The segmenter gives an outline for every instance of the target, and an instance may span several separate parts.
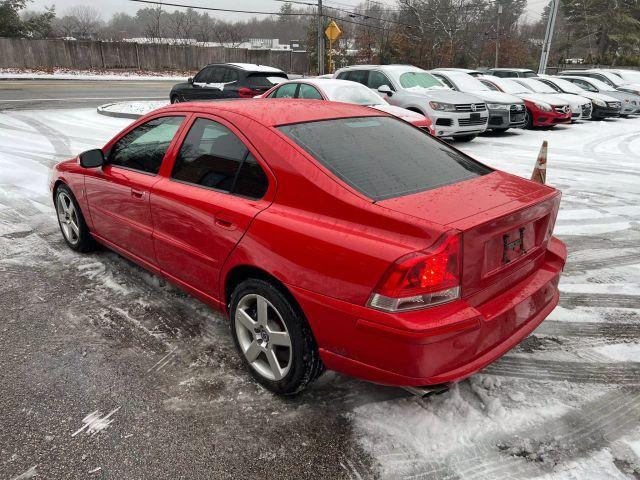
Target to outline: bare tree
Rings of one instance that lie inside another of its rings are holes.
[[[95,8],[89,5],[78,5],[68,9],[65,15],[75,19],[74,33],[81,38],[94,38],[101,27],[102,23],[102,18],[100,12]]]

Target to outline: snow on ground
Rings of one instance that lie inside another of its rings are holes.
[[[537,478],[546,480],[585,479],[634,479],[640,475],[640,246],[640,117],[563,126],[551,131],[510,131],[503,135],[490,134],[456,146],[485,163],[529,178],[542,141],[549,140],[548,182],[562,190],[563,200],[556,231],[569,247],[569,261],[560,285],[562,302],[536,332],[504,358],[446,393],[428,398],[377,398],[370,393],[383,388],[356,383],[346,395],[367,400],[355,403],[345,419],[353,424],[358,443],[375,459],[380,478],[457,479]],[[55,261],[71,261],[81,276],[100,282],[104,290],[124,295],[128,292],[127,269],[105,267],[105,259],[60,252],[21,233],[45,227],[54,233],[54,217],[47,185],[48,170],[55,162],[104,143],[130,121],[100,116],[94,110],[0,112],[0,265],[30,260],[36,246],[41,257],[53,252]],[[163,355],[149,370],[160,370],[181,354],[164,332],[151,329],[137,318],[137,312],[148,307],[145,299],[137,299],[128,311],[117,312],[106,306],[95,320],[101,326],[116,322],[118,328],[159,345]],[[356,457],[339,459],[347,477],[361,478]],[[254,394],[239,377],[234,401],[246,402]],[[178,396],[167,399],[167,408],[183,411],[195,406]],[[176,294],[172,300],[195,315],[204,315],[205,308],[195,307]],[[142,276],[152,289],[171,288],[148,273]],[[199,379],[188,377],[179,379],[180,388],[187,389]],[[215,323],[205,335],[225,332]],[[22,238],[22,242],[5,242],[3,238]],[[180,348],[194,339],[187,334]],[[325,380],[343,386],[338,377]]]
[[[165,106],[170,103],[167,101],[132,101],[128,102],[119,102],[102,105],[98,107],[98,111],[102,111],[112,113],[143,115],[151,111]]]
[[[193,75],[193,72],[160,72],[146,71],[124,70],[120,71],[100,70],[87,70],[53,69],[48,70],[30,69],[0,68],[0,80],[5,79],[36,79],[69,80],[142,80],[147,81],[151,80],[166,81],[186,81],[188,77]]]

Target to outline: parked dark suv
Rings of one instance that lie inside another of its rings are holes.
[[[194,78],[189,78],[187,82],[177,84],[171,89],[170,96],[171,103],[190,101],[210,100],[234,98],[251,98],[265,92],[275,85],[288,79],[286,73],[276,68],[262,65],[242,63],[225,63],[223,64],[210,64],[201,69]]]

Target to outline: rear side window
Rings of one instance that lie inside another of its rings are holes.
[[[452,184],[490,173],[491,169],[457,152],[423,132],[397,119],[390,117],[362,117],[320,121],[280,126],[279,130],[293,140],[336,176],[352,187],[375,201],[393,198]]]
[[[539,76],[534,72],[530,71],[525,71],[523,75],[526,78],[530,78]]]
[[[246,80],[247,86],[254,88],[270,88],[273,86],[288,80],[287,74],[276,72],[265,72],[263,73],[254,73],[247,75]]]
[[[194,123],[188,133],[176,159],[171,176],[177,180],[200,186],[237,194],[253,198],[261,198],[267,190],[268,182],[266,175],[242,141],[228,128],[211,120],[199,118]]]
[[[297,83],[289,83],[284,85],[279,88],[272,94],[272,98],[295,98],[297,89],[299,84]]]
[[[160,117],[149,121],[135,128],[116,142],[109,152],[108,159],[109,164],[152,174],[158,174],[164,156],[184,117],[180,116]]]
[[[316,88],[307,84],[300,84],[299,92],[298,94],[298,98],[305,99],[315,99],[322,100],[323,98]]]

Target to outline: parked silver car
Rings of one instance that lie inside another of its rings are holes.
[[[560,74],[559,78],[562,78],[576,84],[587,91],[601,93],[616,98],[620,103],[621,108],[620,115],[623,116],[640,112],[640,96],[618,90],[603,82],[595,78],[569,75],[564,76]]]
[[[435,69],[430,72],[448,86],[454,90],[471,94],[477,96],[486,102],[489,112],[489,116],[488,129],[496,131],[505,131],[511,128],[521,128],[525,126],[525,104],[521,99],[512,95],[505,93],[491,90],[484,84],[464,71],[452,69]]]
[[[413,66],[403,65],[360,65],[340,69],[334,74],[335,78],[354,81],[365,85],[383,95],[390,104],[409,109],[428,116],[432,121],[435,134],[440,137],[451,137],[460,141],[469,141],[488,128],[488,111],[485,102],[476,96],[451,90],[427,71]]]
[[[591,69],[587,70],[566,70],[559,73],[559,75],[570,76],[579,76],[593,78],[602,82],[619,91],[628,92],[636,95],[640,95],[640,84],[623,80],[620,76],[606,69]]]
[[[523,85],[535,93],[556,97],[566,101],[570,103],[572,114],[572,121],[591,118],[592,104],[588,98],[575,94],[559,93],[558,91],[547,84],[535,78],[513,78],[513,80]]]

